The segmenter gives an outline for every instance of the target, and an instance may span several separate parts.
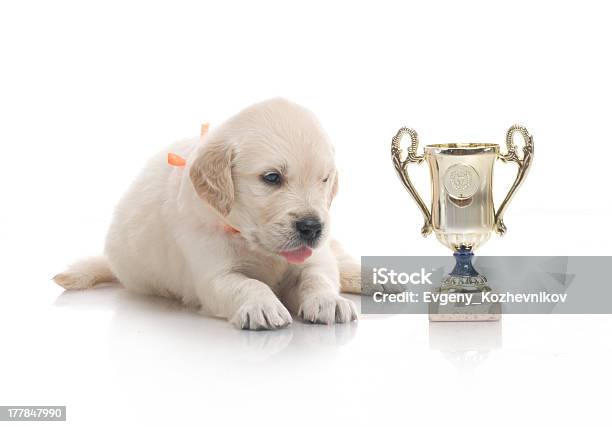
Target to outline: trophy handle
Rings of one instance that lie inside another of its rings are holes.
[[[421,164],[426,157],[423,155],[417,155],[418,143],[418,135],[413,129],[402,127],[392,139],[391,153],[393,164],[400,179],[419,207],[424,217],[424,224],[421,230],[422,235],[426,236],[431,233],[432,229],[431,219],[431,215],[429,211],[410,179],[407,170],[408,164],[412,163]],[[406,134],[410,136],[411,140],[411,144],[408,149],[406,159],[402,161],[402,150],[400,144],[401,139]]]
[[[525,127],[518,125],[513,125],[508,130],[506,136],[506,141],[507,153],[499,153],[499,157],[504,163],[511,162],[516,162],[518,166],[517,175],[508,193],[495,214],[495,230],[499,235],[503,235],[506,231],[506,227],[503,220],[504,213],[510,201],[521,184],[524,180],[530,168],[534,152],[533,137],[530,135]],[[520,133],[524,140],[523,153],[522,159],[517,156],[517,148],[513,141],[513,137],[516,132]]]

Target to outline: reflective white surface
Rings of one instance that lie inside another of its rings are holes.
[[[134,295],[118,287],[102,287],[93,290],[65,292],[49,283],[40,284],[37,294],[30,294],[28,304],[4,298],[1,303],[0,326],[3,342],[0,369],[0,401],[9,404],[66,404],[69,425],[203,425],[225,423],[233,425],[314,425],[368,425],[400,421],[408,425],[428,420],[433,424],[474,425],[523,425],[529,417],[529,424],[554,425],[558,423],[608,420],[607,403],[609,394],[604,386],[612,380],[610,367],[612,319],[608,316],[507,316],[499,323],[429,323],[424,315],[363,316],[358,324],[329,326],[303,324],[296,321],[288,329],[272,332],[238,331],[222,320],[207,318],[164,299]]]

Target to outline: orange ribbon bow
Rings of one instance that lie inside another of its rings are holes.
[[[178,167],[182,167],[186,165],[186,159],[179,155],[174,153],[168,153],[167,158],[167,163],[172,166]],[[209,123],[207,122],[201,125],[201,129],[200,138],[203,139],[207,134],[209,130]]]

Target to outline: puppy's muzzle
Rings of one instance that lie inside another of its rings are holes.
[[[297,231],[299,238],[304,242],[311,246],[315,245],[321,236],[323,228],[323,225],[319,219],[315,217],[306,217],[308,218],[303,218],[295,222],[295,228]]]

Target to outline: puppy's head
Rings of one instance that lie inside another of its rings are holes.
[[[250,107],[238,114],[210,135],[209,139],[201,148],[190,168],[190,176],[195,189],[201,198],[216,210],[228,223],[237,228],[253,249],[283,256],[289,263],[303,263],[329,235],[329,207],[338,187],[338,179],[333,156],[333,147],[313,114],[299,106],[282,99],[274,99]]]

